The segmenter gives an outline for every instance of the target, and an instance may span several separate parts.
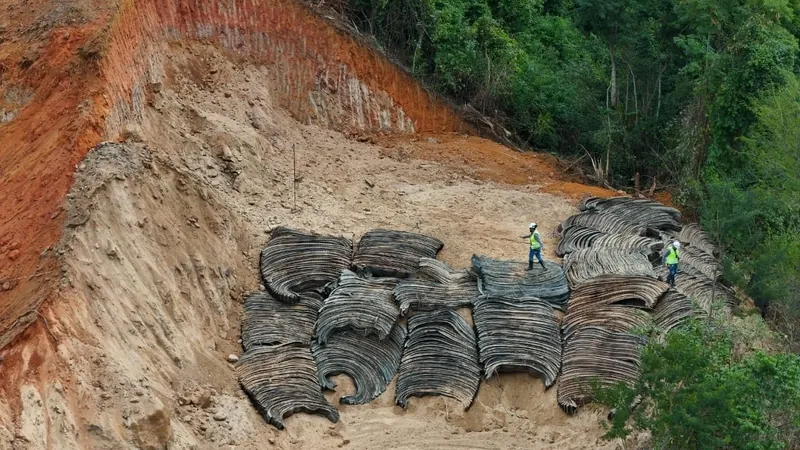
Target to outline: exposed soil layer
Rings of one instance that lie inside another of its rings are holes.
[[[302,413],[287,420],[287,431],[279,434],[259,418],[236,383],[227,355],[239,353],[241,303],[247,292],[259,289],[256,260],[270,229],[279,224],[320,232],[357,236],[378,226],[432,234],[446,242],[441,258],[459,268],[468,265],[473,252],[501,258],[525,258],[525,243],[518,237],[534,219],[546,233],[574,211],[574,202],[582,196],[614,193],[559,178],[554,158],[514,152],[497,144],[463,134],[471,131],[448,105],[428,93],[407,74],[295,0],[254,2],[153,0],[0,0],[0,91],[0,310],[0,449],[155,448],[370,448],[602,448],[599,409],[586,408],[575,418],[566,418],[555,404],[555,390],[544,392],[541,382],[527,375],[505,375],[482,385],[475,405],[466,413],[453,402],[438,398],[412,399],[406,412],[393,406],[394,386],[371,405],[341,407],[342,421],[336,426]],[[345,378],[331,400],[354,390]],[[103,140],[127,141],[126,145],[105,145],[89,151]],[[550,242],[544,253],[553,258],[554,243]]]
[[[547,154],[511,152],[508,148],[489,140],[456,133],[440,133],[438,134],[422,134],[411,139],[398,136],[384,136],[372,140],[386,147],[384,153],[396,158],[414,158],[445,163],[459,168],[473,178],[484,181],[492,181],[514,185],[524,185],[537,184],[543,191],[560,195],[572,200],[578,200],[587,196],[610,197],[618,193],[607,189],[588,185],[571,180],[559,172],[556,158]]]
[[[0,287],[9,286],[0,291],[0,348],[6,344],[36,317],[32,313],[47,299],[59,272],[48,252],[59,238],[64,218],[60,208],[72,180],[72,172],[89,149],[104,139],[116,139],[128,124],[143,121],[144,109],[169,76],[164,67],[163,44],[198,40],[212,43],[229,52],[231,58],[262,64],[272,89],[264,96],[292,113],[299,121],[352,132],[470,131],[455,112],[392,63],[295,0],[272,0],[264,2],[126,0],[119,2],[101,2],[97,0],[0,0],[0,10],[9,12],[0,24],[0,202],[0,227]],[[201,59],[193,59],[188,66],[194,81],[207,86],[217,69]]]
[[[446,448],[611,448],[617,444],[600,441],[602,410],[588,407],[570,419],[557,408],[554,389],[545,392],[541,381],[528,375],[503,375],[482,385],[474,406],[465,413],[456,402],[440,398],[412,399],[407,411],[393,405],[394,385],[369,406],[340,406],[342,421],[334,426],[321,418],[300,414],[288,418],[286,432],[278,433],[258,416],[238,386],[227,356],[240,353],[241,303],[247,292],[259,289],[257,258],[271,228],[280,224],[318,232],[357,236],[372,228],[386,227],[432,234],[446,243],[440,258],[457,267],[467,266],[473,253],[520,260],[526,256],[525,242],[518,238],[533,219],[547,232],[576,210],[572,201],[543,190],[557,183],[548,162],[533,155],[521,155],[483,140],[448,134],[408,139],[407,143],[355,142],[339,131],[303,124],[284,111],[274,96],[270,69],[229,58],[212,46],[187,44],[164,44],[158,49],[166,76],[141,111],[141,124],[126,127],[127,144],[100,146],[79,163],[62,215],[66,225],[55,254],[60,256],[53,301],[19,339],[0,353],[3,382],[0,386],[0,448],[186,448]],[[498,162],[489,172],[478,172],[469,157],[469,146]],[[354,391],[348,379],[340,377],[338,391],[328,395],[331,401]],[[505,181],[500,171],[504,161],[519,163]],[[213,68],[198,80],[196,69],[199,60]],[[554,242],[546,233],[545,256],[553,258]],[[296,167],[296,203],[293,188]]]

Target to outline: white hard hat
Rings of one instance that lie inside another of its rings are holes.
[[[674,240],[673,245],[676,249],[679,249],[681,245],[680,242],[676,241],[675,242]]]
[[[529,226],[530,229],[536,228],[537,226],[537,224],[535,223],[531,223]]]

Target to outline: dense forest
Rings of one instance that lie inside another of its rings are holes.
[[[378,45],[436,91],[504,124],[525,146],[581,162],[598,182],[628,189],[653,186],[670,191],[676,204],[698,217],[705,228],[719,243],[726,279],[753,298],[774,326],[788,337],[794,352],[800,351],[800,40],[800,0],[346,0],[339,11],[362,33],[372,36]],[[754,360],[731,372],[731,382],[740,382],[745,370],[767,370],[764,360]],[[778,448],[742,441],[729,448]],[[700,341],[691,336],[675,344],[684,349]],[[721,441],[698,441],[696,448],[716,448]],[[717,372],[714,356],[704,369]],[[719,390],[720,377],[707,381]]]
[[[503,123],[529,147],[583,162],[598,180],[622,188],[633,188],[636,178],[644,190],[653,185],[671,192],[675,201],[687,211],[694,212],[722,247],[726,278],[744,289],[786,333],[792,334],[800,350],[800,212],[800,0],[349,0],[342,11],[361,32],[371,35],[382,48],[437,91]]]

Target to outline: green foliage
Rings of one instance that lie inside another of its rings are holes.
[[[800,293],[798,277],[800,273],[800,168],[800,81],[791,75],[783,87],[771,90],[768,95],[753,103],[754,124],[749,129],[749,136],[739,137],[740,150],[727,158],[727,164],[737,160],[738,167],[734,170],[717,168],[708,185],[707,194],[701,211],[706,228],[715,232],[719,240],[727,247],[726,276],[744,287],[760,306],[768,305],[784,331],[792,335],[795,349],[800,349]]]
[[[724,331],[696,323],[670,333],[665,343],[649,343],[643,354],[641,376],[633,386],[620,384],[599,392],[599,400],[617,409],[606,436],[610,439],[623,437],[646,430],[650,432],[653,448],[686,449],[745,449],[750,450],[792,448],[800,442],[800,359],[795,355],[770,355],[755,353],[740,359],[735,358],[730,338]],[[637,397],[641,402],[633,409],[629,408]]]
[[[604,57],[598,49],[602,44],[592,37],[583,35],[567,15],[554,15],[549,12],[569,13],[571,2],[531,0],[351,0],[349,6],[352,18],[359,27],[370,32],[397,57],[441,92],[470,104],[487,115],[504,119],[508,127],[520,134],[532,145],[567,152],[574,151],[575,144],[585,141],[591,130],[600,126],[594,96],[605,89],[602,79]]]
[[[775,313],[796,320],[800,342],[800,306],[796,276],[800,255],[797,249],[800,232],[800,61],[800,0],[348,0],[349,18],[435,89],[502,122],[531,146],[573,158],[586,153],[609,164],[606,182],[629,187],[638,172],[645,188],[652,182],[668,187],[688,211],[694,211],[723,248],[726,277],[743,287],[761,305],[780,307]]]

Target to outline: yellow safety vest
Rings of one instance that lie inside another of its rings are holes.
[[[673,247],[668,250],[668,251],[666,259],[666,264],[670,265],[677,264],[678,264],[679,260],[679,251]]]
[[[539,237],[539,232],[537,231],[533,231],[535,232],[531,234],[530,239],[530,248],[534,250],[540,249],[541,247],[540,243],[535,239]]]

